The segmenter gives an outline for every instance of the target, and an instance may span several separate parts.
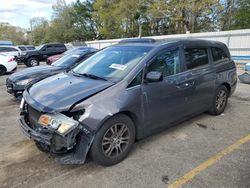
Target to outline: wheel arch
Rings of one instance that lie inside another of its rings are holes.
[[[231,87],[229,83],[225,82],[221,84],[221,86],[225,86],[227,89],[229,93],[230,96],[231,94]]]
[[[135,137],[137,140],[140,136],[138,134],[139,130],[138,132],[139,128],[139,119],[136,115],[136,114],[130,111],[122,111],[118,112],[114,114],[111,116],[106,117],[100,124],[99,128],[97,129],[100,129],[102,125],[106,122],[111,118],[118,115],[125,115],[131,119],[134,125],[135,129]]]
[[[5,72],[7,72],[7,67],[1,64],[0,63],[0,67],[4,68]]]
[[[27,59],[27,61],[32,58],[34,58],[38,60],[39,62],[39,58],[35,55],[31,55],[33,56],[29,56]]]

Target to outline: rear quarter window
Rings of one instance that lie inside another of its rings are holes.
[[[214,62],[220,62],[221,60],[225,60],[229,59],[229,58],[225,51],[220,48],[214,47],[211,48],[212,53],[212,57]]]
[[[185,57],[186,61],[187,70],[192,69],[208,64],[209,62],[207,48],[188,48],[184,50]]]

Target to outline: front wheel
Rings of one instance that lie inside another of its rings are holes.
[[[91,148],[90,153],[94,161],[95,161],[99,164],[107,166],[113,165],[118,163],[128,156],[126,155],[128,155],[131,149],[135,139],[135,129],[133,121],[127,116],[122,114],[113,117],[106,121],[97,133],[94,140]]]
[[[34,57],[32,57],[28,59],[26,66],[31,67],[35,66],[39,66],[40,63],[38,59]]]
[[[212,105],[209,111],[208,112],[213,115],[219,115],[224,112],[224,111],[226,107],[229,95],[229,92],[227,88],[223,85],[221,86],[217,89],[217,90],[213,100]]]

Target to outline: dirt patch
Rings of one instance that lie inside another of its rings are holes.
[[[35,155],[33,154],[39,154],[39,152],[36,147],[33,141],[29,140],[26,140],[12,144],[9,150],[5,151],[3,155],[1,156],[0,167],[5,166],[9,164],[15,163],[18,161],[24,161],[29,159]]]
[[[56,164],[54,160],[49,158],[48,157],[47,155],[40,153],[42,154],[34,155],[30,158],[21,162],[19,161],[21,160],[16,160],[15,163],[10,164],[4,167],[0,168],[0,183],[1,187],[33,187],[38,184],[48,180],[63,173],[64,173],[73,168],[72,166],[61,166],[57,164]]]

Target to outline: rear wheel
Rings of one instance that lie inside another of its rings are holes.
[[[90,152],[93,159],[93,160],[102,165],[108,166],[116,164],[123,160],[125,158],[126,158],[130,151],[134,142],[135,138],[135,128],[133,122],[128,116],[124,115],[121,114],[113,117],[106,121],[97,133],[93,142]]]
[[[217,89],[217,90],[212,103],[211,109],[209,111],[210,114],[215,115],[219,115],[224,112],[225,109],[227,104],[229,93],[228,89],[223,85],[221,86]]]
[[[6,67],[5,67],[1,65],[0,66],[0,75],[4,75],[7,71]]]
[[[28,59],[26,66],[30,67],[37,66],[40,64],[38,59],[34,57],[32,57]]]

